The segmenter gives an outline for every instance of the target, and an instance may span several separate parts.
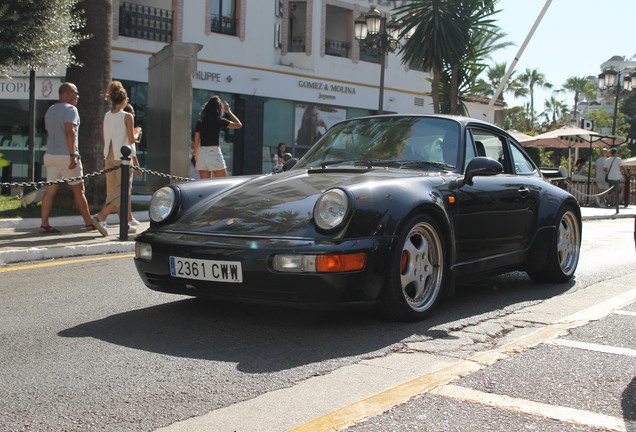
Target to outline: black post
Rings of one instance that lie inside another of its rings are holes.
[[[616,135],[616,129],[617,119],[619,100],[621,90],[620,83],[620,74],[617,80],[617,84],[615,90],[616,94],[614,106],[613,116],[612,131],[612,135]]]
[[[12,165],[10,162],[9,164],[3,167],[2,166],[1,182],[4,183],[10,183],[12,180]],[[9,186],[3,186],[1,189],[0,194],[8,196],[11,195],[11,187]]]
[[[379,44],[381,45],[380,62],[380,78],[379,95],[378,110],[378,114],[380,115],[384,114],[383,105],[384,92],[385,70],[385,63],[387,55],[387,51],[384,45],[384,40]]]
[[[29,123],[28,146],[28,180],[33,183],[35,176],[34,172],[35,150],[35,144],[34,140],[35,134],[36,114],[35,91],[36,74],[34,70],[30,70],[29,97]]]
[[[120,224],[119,237],[120,241],[128,241],[128,222],[129,200],[130,170],[130,155],[132,151],[131,147],[126,145],[121,147],[121,151],[122,157],[121,162],[121,178],[120,209],[119,214]]]

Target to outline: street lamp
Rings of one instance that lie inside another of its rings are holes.
[[[392,18],[389,20],[379,11],[372,5],[369,11],[361,13],[354,21],[354,35],[364,49],[371,54],[380,56],[380,69],[381,71],[379,93],[378,114],[383,114],[384,80],[384,69],[387,52],[394,52],[400,46],[398,41],[400,30],[400,23]]]
[[[629,92],[634,89],[636,89],[636,72],[630,72],[626,70],[619,72],[609,69],[598,75],[598,86],[601,91],[607,90],[608,93],[615,95],[613,118],[612,135],[616,135],[616,129],[618,105],[619,99],[622,92]],[[624,74],[622,80],[621,79],[621,74]]]

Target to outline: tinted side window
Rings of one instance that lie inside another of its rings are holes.
[[[535,172],[535,168],[532,162],[514,145],[510,145],[511,155],[515,172],[518,174],[531,174]]]
[[[504,145],[504,141],[497,135],[493,133],[476,129],[472,129],[473,139],[475,146],[476,155],[488,157],[499,161],[503,166],[505,172],[510,172],[510,166],[507,162],[507,156]]]

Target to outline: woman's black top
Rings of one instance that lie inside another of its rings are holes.
[[[196,122],[195,132],[199,132],[200,136],[200,146],[204,147],[211,146],[220,146],[219,138],[221,130],[227,128],[231,122],[226,117],[204,122],[200,119]]]

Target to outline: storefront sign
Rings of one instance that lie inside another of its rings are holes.
[[[298,83],[298,87],[308,89],[332,92],[346,94],[356,94],[356,88],[347,86],[340,84],[329,83],[313,81],[304,80],[300,80]],[[329,96],[321,92],[320,91],[319,98],[324,99],[335,99],[335,96]]]
[[[19,78],[8,79],[4,78],[0,79],[0,99],[28,99],[29,95],[29,79],[21,77]],[[35,95],[36,99],[43,99],[58,100],[58,93],[57,91],[61,82],[61,78],[36,78],[35,88],[36,94]]]
[[[198,70],[194,78],[199,80],[206,81],[220,82],[221,80],[221,74],[216,72],[211,72]]]

